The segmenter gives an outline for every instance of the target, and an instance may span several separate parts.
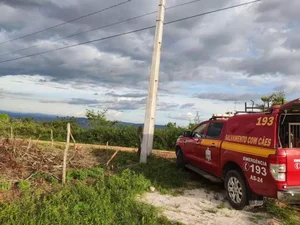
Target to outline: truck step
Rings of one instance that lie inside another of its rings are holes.
[[[190,164],[187,164],[186,167],[187,168],[202,176],[207,179],[215,183],[222,183],[223,181],[223,180],[219,178],[214,176],[209,173],[194,166]]]

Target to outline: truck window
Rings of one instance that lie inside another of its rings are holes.
[[[207,134],[207,138],[218,138],[220,137],[223,126],[223,123],[217,122],[214,122],[210,123],[210,124],[208,128]]]
[[[204,124],[199,125],[193,132],[192,136],[195,137],[199,138],[203,137],[205,130],[206,126],[207,128],[208,123],[204,123]]]
[[[280,116],[279,123],[279,138],[281,145],[281,147],[288,148],[300,148],[300,115],[298,114],[283,114]]]

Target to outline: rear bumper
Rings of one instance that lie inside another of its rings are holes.
[[[300,191],[296,190],[298,191],[289,190],[287,191],[278,191],[277,193],[277,197],[279,201],[289,204],[300,204]]]

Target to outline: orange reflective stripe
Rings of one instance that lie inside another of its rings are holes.
[[[221,142],[220,140],[210,139],[202,139],[201,141],[201,145],[211,147],[213,143],[214,145],[215,143],[215,147],[220,147]]]
[[[276,150],[274,149],[266,148],[255,146],[248,145],[235,143],[224,141],[222,144],[222,150],[226,150],[231,151],[253,155],[262,157],[267,158],[270,154],[274,154]],[[209,147],[211,147],[213,143],[214,144],[216,145],[214,146],[219,148],[221,146],[221,142],[220,140],[210,139],[202,139],[201,141],[201,145]]]
[[[226,150],[243,153],[253,155],[262,157],[267,158],[270,154],[274,154],[276,150],[274,149],[260,147],[248,145],[240,144],[224,141],[222,145],[222,150]]]

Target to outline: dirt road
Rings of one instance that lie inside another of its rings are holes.
[[[158,192],[147,193],[141,200],[157,207],[162,208],[164,214],[168,219],[181,222],[187,225],[258,225],[278,225],[280,223],[265,213],[257,213],[245,210],[241,211],[233,210],[225,200],[225,192],[210,192],[204,189],[195,189],[193,190],[185,190],[182,195],[178,196],[163,195]]]

